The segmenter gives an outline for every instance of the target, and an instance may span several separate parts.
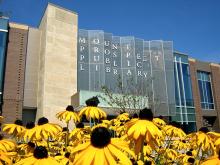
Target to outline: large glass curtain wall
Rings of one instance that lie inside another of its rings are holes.
[[[188,60],[188,56],[176,54],[175,52],[174,56],[175,58],[174,63],[175,83],[175,88],[176,108],[176,116],[172,117],[172,120],[179,122],[183,125],[186,125],[187,129],[186,131],[190,132],[195,130],[196,129],[195,120],[195,110],[193,101],[192,90],[190,75]]]

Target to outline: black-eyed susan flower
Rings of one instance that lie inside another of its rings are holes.
[[[127,142],[112,138],[108,129],[104,127],[98,127],[93,130],[91,134],[91,138],[90,142],[84,143],[79,145],[71,151],[75,156],[73,164],[76,165],[116,165],[118,161],[123,163],[124,164],[131,165],[132,163],[129,158],[129,156],[133,156],[134,158],[134,153],[129,149],[128,144]]]
[[[118,115],[116,119],[122,122],[125,121],[126,121],[130,120],[129,115],[128,113],[123,113],[119,115]]]
[[[56,116],[59,120],[63,120],[67,123],[69,123],[70,120],[74,120],[72,121],[77,122],[80,120],[78,115],[75,111],[74,113],[74,109],[73,106],[69,105],[67,106],[65,111],[58,112],[56,115]]]
[[[53,158],[48,156],[48,152],[46,148],[42,146],[39,146],[35,148],[33,156],[23,159],[20,161],[15,164],[17,165],[61,165]]]
[[[163,120],[159,118],[155,118],[154,117],[153,122],[157,127],[161,128],[165,126],[166,124],[167,123]]]
[[[3,131],[10,135],[13,135],[15,137],[20,137],[21,133],[23,132],[25,128],[21,125],[23,125],[23,122],[21,120],[17,120],[13,123],[15,124],[5,124],[3,127]]]
[[[3,135],[0,135],[0,151],[5,152],[7,152],[14,151],[16,147],[16,143],[14,141],[7,139],[3,139]]]
[[[38,122],[37,126],[36,126],[33,128],[26,134],[24,136],[25,139],[28,139],[32,141],[32,140],[36,141],[36,140],[38,141],[44,139],[46,139],[46,141],[49,137],[54,139],[57,134],[61,131],[62,131],[62,129],[59,125],[55,124],[49,123],[48,119],[44,117],[43,117],[39,119]]]
[[[107,117],[106,113],[100,108],[97,107],[99,103],[98,97],[93,97],[91,98],[87,100],[86,99],[86,104],[87,106],[80,110],[79,115],[81,118],[84,114],[86,117],[88,121],[89,119],[89,122],[92,118],[93,120],[97,119],[100,120],[98,119],[103,119]]]
[[[210,157],[205,161],[202,163],[200,164],[203,165],[220,165],[220,161],[219,156],[215,155],[215,156]]]
[[[175,138],[173,137],[180,139],[184,139],[186,137],[186,133],[180,128],[178,128],[174,126],[171,125],[167,125],[163,127],[163,133],[164,131],[165,135],[170,137],[171,138]]]
[[[31,156],[33,153],[35,148],[35,144],[31,142],[27,142],[29,143],[20,144],[17,148],[19,149],[19,152],[23,152],[25,156]]]
[[[139,115],[139,119],[135,119],[137,118],[131,120],[125,124],[125,127],[127,127],[127,134],[129,138],[134,140],[135,142],[135,153],[138,154],[143,146],[144,141],[146,141],[152,147],[156,145],[159,145],[159,140],[162,136],[162,133],[154,123],[152,122],[153,118],[153,114],[151,110],[146,108],[142,110],[141,110]]]
[[[0,151],[0,165],[6,165],[4,164],[9,165],[13,164],[12,163],[11,159],[7,156],[7,153]]]

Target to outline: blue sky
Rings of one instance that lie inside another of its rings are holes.
[[[174,42],[174,49],[188,54],[192,57],[205,61],[216,62],[220,63],[220,0],[49,0],[2,0],[0,6],[0,10],[10,13],[10,20],[14,22],[23,23],[32,26],[37,27],[48,2],[50,2],[68,9],[77,12],[79,16],[79,28],[88,29],[98,29],[113,33],[114,35],[123,36],[133,36],[147,40],[170,40]]]

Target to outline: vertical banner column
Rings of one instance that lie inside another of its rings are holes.
[[[169,116],[174,116],[176,113],[175,93],[175,87],[174,70],[174,65],[173,48],[173,43],[169,41],[163,41],[163,53],[165,65],[165,72],[166,76],[167,92],[168,98],[169,112]]]
[[[111,51],[112,43],[112,34],[108,33],[104,33],[104,60],[105,76],[105,86],[109,89],[111,90],[112,78],[112,70],[111,66],[112,60],[111,61],[112,53],[112,49]]]
[[[113,36],[112,39],[112,55],[111,59],[112,63],[111,62],[112,74],[111,87],[112,91],[117,92],[115,93],[119,92],[117,90],[119,89],[119,85],[120,81],[122,81],[121,77],[122,79],[121,63],[121,50],[120,41],[120,37],[116,36]]]
[[[124,89],[129,93],[133,87],[132,84],[136,84],[136,65],[135,54],[135,50],[134,37],[121,37],[121,49],[122,67],[121,65],[122,73],[122,81]]]
[[[151,58],[152,70],[153,88],[153,95],[154,95],[153,99],[154,107],[154,111],[155,115],[159,115],[168,116],[169,112],[168,100],[167,95],[167,88],[165,71],[165,67],[163,53],[163,48],[162,41],[152,41],[150,42]]]
[[[89,76],[90,84],[89,82],[90,87],[89,90],[94,91],[100,91],[102,86],[105,84],[105,78],[104,59],[104,32],[102,31],[94,30],[90,30],[89,33]]]
[[[148,97],[149,104],[150,103],[154,102],[153,101],[153,89],[152,82],[153,78],[151,72],[152,72],[151,69],[151,59],[150,46],[150,42],[148,41],[144,41],[144,46],[143,44],[144,49],[143,56],[143,72],[142,70],[143,78],[143,94]]]
[[[143,84],[143,79],[144,81],[143,77],[145,76],[143,72],[143,40],[141,39],[135,39],[135,50],[136,66],[136,90],[138,95],[144,95],[143,90],[144,89]]]
[[[77,63],[78,67],[77,72],[77,83],[78,91],[81,90],[89,90],[89,83],[90,85],[89,78],[89,55],[88,32],[87,30],[81,30],[81,28],[78,32],[78,37],[77,54]]]

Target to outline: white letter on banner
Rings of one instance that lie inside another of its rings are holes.
[[[112,44],[112,49],[118,49],[118,46],[116,44]]]
[[[85,44],[86,43],[86,39],[85,38],[81,38],[80,36],[79,41],[79,43],[84,43]]]
[[[107,46],[111,45],[110,44],[110,41],[104,41],[104,45]]]
[[[115,75],[117,75],[117,69],[113,69],[114,76]]]
[[[126,55],[127,59],[130,55],[130,52],[127,52]]]
[[[84,61],[82,60],[86,57],[84,55],[80,55],[80,61]]]
[[[80,64],[80,70],[82,71],[86,69],[83,68],[83,64]]]
[[[129,59],[128,61],[127,59],[127,65],[128,67],[131,66],[130,63]]]
[[[113,52],[113,57],[117,57],[117,56],[116,52]]]
[[[105,60],[106,64],[110,63],[110,58],[106,58]]]
[[[139,53],[137,55],[137,59],[141,60],[141,57]]]
[[[146,78],[148,74],[146,73],[148,72],[145,72],[143,73],[145,78]]]
[[[97,62],[99,61],[99,56],[94,56],[94,61]]]
[[[114,59],[113,64],[114,65],[112,66],[117,67],[116,61]]]
[[[109,49],[105,49],[104,52],[105,55],[109,55],[111,53]]]
[[[81,52],[86,48],[84,46],[80,46],[80,52]]]
[[[106,67],[106,72],[108,73],[112,72],[111,71],[110,67]]]
[[[95,65],[95,70],[98,71],[98,65]]]
[[[138,72],[138,76],[142,76],[142,73],[139,69]]]
[[[99,48],[98,47],[94,47],[94,53],[99,53]]]
[[[142,67],[141,62],[137,62],[136,64],[138,68],[141,68]]]
[[[100,43],[99,39],[93,39],[93,43],[95,44],[99,44]]]
[[[132,75],[130,68],[127,72],[128,77],[129,76]]]

